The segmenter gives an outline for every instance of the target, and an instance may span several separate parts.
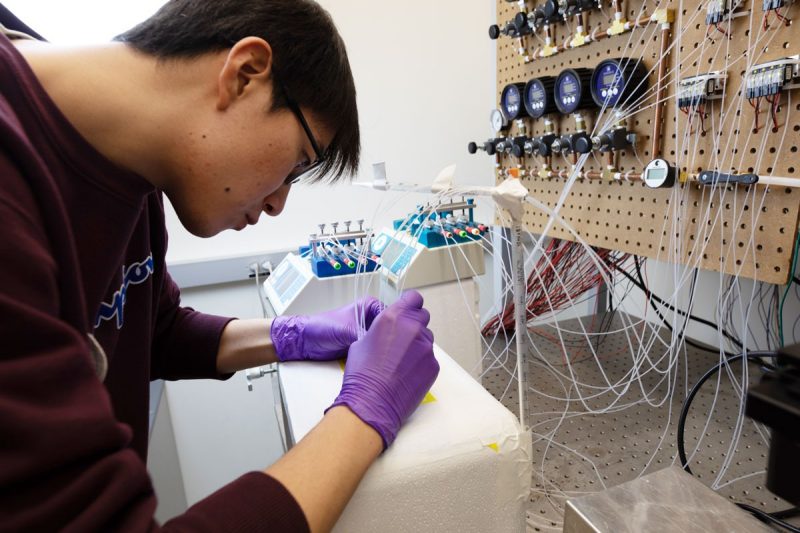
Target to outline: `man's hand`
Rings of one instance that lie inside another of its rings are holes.
[[[408,291],[395,303],[378,315],[368,332],[350,347],[341,392],[330,408],[344,404],[356,415],[380,434],[385,448],[393,442],[400,427],[419,405],[438,375],[439,366],[433,354],[433,334],[427,327],[430,317],[429,312],[422,307],[423,299],[417,291]]]
[[[366,297],[352,304],[327,312],[313,315],[279,316],[272,321],[270,334],[277,357],[281,361],[313,360],[320,361],[340,359],[346,355],[350,345],[359,339],[370,326],[383,309],[383,304],[373,297]]]

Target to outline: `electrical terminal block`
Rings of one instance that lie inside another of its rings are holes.
[[[764,12],[774,11],[782,8],[792,2],[792,0],[763,0],[762,7]]]
[[[704,104],[708,100],[718,99],[722,98],[727,78],[727,73],[723,71],[715,71],[704,74],[688,77],[679,81],[677,91],[678,108],[683,109],[693,109]]]
[[[734,11],[739,8],[741,4],[741,0],[710,0],[706,9],[706,25],[715,25],[729,18]]]
[[[792,56],[756,65],[746,75],[746,98],[750,100],[780,93],[783,89],[794,88],[794,83],[800,79],[800,55]]]

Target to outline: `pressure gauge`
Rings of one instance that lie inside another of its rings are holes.
[[[501,93],[501,102],[500,107],[503,114],[508,121],[512,121],[518,118],[522,118],[525,113],[525,109],[523,103],[523,95],[525,88],[525,83],[513,83],[506,86]]]
[[[580,109],[591,107],[593,104],[590,88],[590,83],[592,75],[592,70],[585,68],[578,68],[574,69],[566,69],[560,73],[555,82],[554,95],[555,93],[555,102],[558,109],[562,114],[570,114]]]
[[[618,103],[631,105],[636,103],[639,98],[643,95],[647,88],[647,70],[640,60],[625,58],[618,59],[608,59],[601,62],[594,70],[591,81],[591,92],[594,102],[599,106],[615,107]]]
[[[644,170],[642,177],[645,185],[651,188],[668,188],[674,185],[676,173],[676,169],[663,159],[655,159],[648,163]]]
[[[497,109],[493,109],[490,114],[490,119],[492,130],[498,133],[508,128],[509,124],[504,115],[501,111]]]
[[[555,78],[551,77],[532,78],[526,85],[524,95],[524,103],[528,114],[534,118],[540,118],[544,115],[556,112],[558,109],[555,104],[553,90],[555,82]]]

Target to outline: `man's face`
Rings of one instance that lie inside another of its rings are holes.
[[[282,212],[291,187],[289,182],[301,167],[317,160],[309,139],[295,114],[289,108],[268,112],[262,107],[240,106],[216,118],[215,123],[189,133],[176,171],[181,177],[177,182],[178,186],[165,191],[184,226],[193,234],[203,237],[212,236],[226,229],[241,230],[249,224],[255,224],[263,211],[274,217]],[[303,113],[316,140],[322,146],[329,145],[331,133],[317,121],[315,115],[304,109]]]
[[[298,115],[302,114],[317,145],[323,151],[330,144],[333,132],[319,121],[318,117],[304,107],[297,113],[287,107],[271,111],[274,90],[282,90],[273,83],[274,75],[271,71],[270,50],[264,41],[249,37],[237,43],[230,52],[219,56],[219,63],[211,64],[211,71],[219,72],[195,110],[190,103],[183,117],[175,117],[180,124],[173,146],[165,147],[165,151],[171,155],[167,170],[170,176],[164,189],[185,228],[197,236],[208,237],[227,229],[241,230],[249,224],[255,224],[263,212],[276,217],[283,209],[291,186],[290,182],[303,168],[316,161],[318,157]]]

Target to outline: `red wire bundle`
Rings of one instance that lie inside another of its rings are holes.
[[[603,284],[602,276],[582,245],[574,242],[553,239],[550,243],[528,278],[526,291],[527,299],[527,320],[557,310],[564,309],[588,291]],[[485,324],[482,331],[483,335],[494,335],[501,329],[505,331],[513,331],[515,327],[514,304],[512,300],[500,314],[493,317]],[[593,248],[601,262],[607,266],[620,263],[627,259],[627,254],[614,258],[611,251],[599,248]],[[558,272],[560,280],[555,276]]]

